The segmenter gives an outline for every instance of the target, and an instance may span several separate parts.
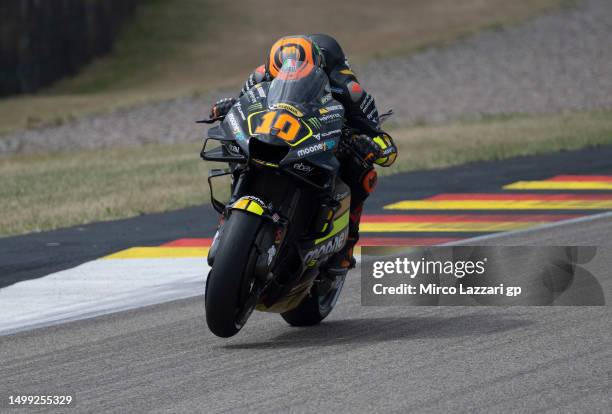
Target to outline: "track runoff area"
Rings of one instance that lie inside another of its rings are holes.
[[[598,155],[593,149],[585,154],[597,157],[598,162],[562,163],[568,154],[546,157],[540,162],[536,157],[492,163],[484,163],[430,172],[405,173],[383,178],[376,192],[366,205],[366,213],[362,218],[360,246],[426,246],[453,243],[479,236],[526,229],[563,222],[612,210],[612,165],[605,161],[610,149]],[[200,236],[170,240],[158,246],[134,246],[37,279],[23,281],[0,289],[0,306],[3,316],[0,326],[0,334],[7,334],[39,327],[203,294],[208,267],[205,261],[213,233]],[[217,218],[212,214],[207,220],[213,222]],[[566,173],[572,169],[580,173]],[[358,260],[360,250],[358,246],[356,253]]]

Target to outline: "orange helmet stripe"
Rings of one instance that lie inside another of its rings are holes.
[[[304,36],[288,36],[282,38],[275,42],[270,51],[267,62],[268,72],[273,78],[277,76],[284,61],[290,58],[297,61],[306,62],[315,65],[319,64],[318,54],[315,49],[311,40]]]

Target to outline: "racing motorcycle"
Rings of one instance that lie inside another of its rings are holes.
[[[205,123],[222,122],[209,130],[201,152],[202,160],[228,163],[228,168],[210,170],[208,180],[212,207],[221,215],[220,224],[210,247],[207,260],[211,268],[207,278],[205,293],[206,320],[211,331],[219,337],[231,337],[241,329],[254,310],[279,313],[291,326],[307,326],[319,323],[331,312],[337,301],[344,283],[344,277],[331,278],[320,271],[331,256],[343,248],[347,241],[351,192],[339,175],[338,150],[349,156],[359,157],[347,142],[352,132],[344,126],[344,107],[332,97],[328,76],[319,68],[304,62],[287,60],[273,81],[257,84],[241,97],[224,117],[199,121]],[[228,204],[215,199],[213,181],[221,176],[231,176],[231,195]],[[214,148],[206,149],[210,141],[221,144]]]

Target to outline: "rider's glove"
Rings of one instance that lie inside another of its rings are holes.
[[[374,162],[379,165],[385,167],[392,165],[397,157],[397,148],[394,143],[392,138],[385,132],[381,132],[378,136],[376,136],[371,140],[380,147],[381,154]]]
[[[225,98],[217,101],[212,107],[210,113],[210,118],[218,118],[226,115],[235,103],[237,99],[233,98]]]
[[[374,164],[374,162],[382,156],[382,152],[380,146],[372,140],[369,136],[362,134],[358,135],[353,135],[351,142],[353,147],[363,160],[370,164]]]

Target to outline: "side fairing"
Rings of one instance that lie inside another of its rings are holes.
[[[236,103],[228,113],[221,125],[227,136],[232,137],[244,153],[248,155],[248,150],[249,134],[247,122],[247,117],[250,112],[264,109],[265,99],[265,94],[256,96],[254,92],[250,91],[248,93],[243,95]]]

